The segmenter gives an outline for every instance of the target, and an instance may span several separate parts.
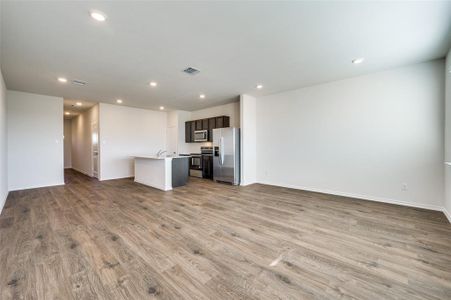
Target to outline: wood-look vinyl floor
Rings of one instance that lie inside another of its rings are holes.
[[[0,218],[0,299],[312,299],[451,299],[451,226],[442,213],[425,210],[263,185],[235,187],[200,179],[191,179],[188,185],[169,192],[162,192],[125,179],[99,182],[70,170],[66,172],[66,185],[62,186],[11,192]]]

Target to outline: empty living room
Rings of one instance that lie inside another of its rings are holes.
[[[0,299],[360,299],[451,300],[451,1],[64,1],[0,0]]]

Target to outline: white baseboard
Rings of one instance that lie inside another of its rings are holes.
[[[86,172],[74,167],[70,168],[72,169],[87,176],[92,177],[93,177],[92,174],[89,174]]]
[[[130,174],[132,175],[120,176],[119,176],[104,178],[97,178],[100,181],[112,180],[128,178],[133,178],[134,176],[134,174]],[[74,167],[71,168],[78,172],[79,172],[90,177],[95,178],[92,174],[89,174],[85,172]]]
[[[259,183],[263,184],[272,185],[289,188],[302,190],[321,193],[359,199],[364,200],[379,202],[399,205],[432,210],[439,211],[443,211],[444,208],[442,206],[429,204],[419,203],[415,203],[398,200],[388,198],[371,196],[362,194],[357,194],[338,191],[318,189],[305,187],[280,183],[277,183],[261,181]]]
[[[240,186],[246,186],[258,183],[255,181],[251,181],[253,182],[240,182]]]
[[[4,207],[4,206],[6,203],[7,197],[8,199],[9,192],[7,192],[4,198],[5,199],[0,199],[1,203],[0,201],[0,216],[2,211]]]
[[[104,178],[100,178],[97,180],[101,181],[114,180],[121,179],[134,178],[134,175],[129,175],[131,176],[120,176],[116,177]]]
[[[444,208],[442,209],[444,210],[442,210],[445,215],[450,223],[451,223],[451,213],[446,210],[448,209]]]
[[[9,190],[10,192],[13,191],[18,191],[31,189],[42,188],[56,186],[60,186],[65,185],[65,184],[64,180],[63,182],[54,183],[42,185],[34,185],[25,187],[15,188]]]

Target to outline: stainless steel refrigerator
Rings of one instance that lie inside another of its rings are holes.
[[[221,128],[219,129],[213,129],[213,178],[215,181],[228,182],[237,185],[240,183],[240,132],[239,128]]]

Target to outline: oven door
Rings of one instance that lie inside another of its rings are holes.
[[[197,142],[203,142],[208,141],[208,130],[197,130],[199,131],[194,131],[194,141]]]
[[[192,156],[191,159],[190,169],[199,170],[203,169],[202,168],[202,160],[201,156]]]
[[[201,156],[192,156],[190,162],[190,168],[189,172],[190,176],[202,178],[202,160]]]

